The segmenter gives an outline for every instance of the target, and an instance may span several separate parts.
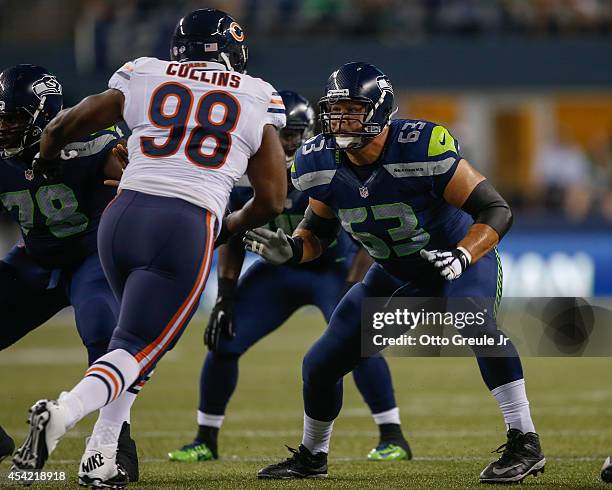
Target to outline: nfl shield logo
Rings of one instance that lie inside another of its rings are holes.
[[[369,192],[367,187],[363,186],[359,188],[359,193],[362,198],[366,198],[369,196]]]

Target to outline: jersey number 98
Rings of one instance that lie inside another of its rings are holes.
[[[218,168],[224,164],[232,144],[232,132],[235,128],[240,114],[240,105],[237,99],[227,92],[219,91],[209,91],[198,100],[195,116],[197,124],[189,133],[184,149],[187,159],[195,165],[210,168]],[[185,138],[194,100],[192,91],[187,87],[179,83],[171,82],[159,86],[152,94],[148,115],[151,123],[156,127],[169,130],[166,141],[161,144],[156,144],[153,137],[141,137],[141,149],[144,154],[152,158],[162,158],[174,155],[180,148]],[[213,139],[215,144],[213,151],[208,153],[202,153],[202,146],[206,139]],[[172,113],[165,111],[169,97],[175,99],[176,104]],[[221,118],[213,119],[213,112],[214,108],[220,108],[223,114]]]

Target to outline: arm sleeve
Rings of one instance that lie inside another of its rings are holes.
[[[115,126],[112,126],[104,130],[96,132],[86,139],[67,145],[64,149],[67,151],[76,150],[77,154],[76,158],[88,165],[92,167],[93,171],[97,177],[103,178],[103,171],[106,160],[109,153],[122,139],[122,135],[120,129]]]
[[[512,225],[513,219],[512,213],[508,204],[492,185],[487,180],[483,180],[474,189],[462,207],[462,209],[473,217],[476,223],[483,223],[488,225],[496,231],[500,241]]]

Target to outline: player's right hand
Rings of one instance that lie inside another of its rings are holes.
[[[293,258],[293,249],[290,244],[291,237],[288,237],[280,228],[276,232],[263,228],[255,228],[257,229],[247,231],[243,240],[245,244],[245,249],[259,255],[269,262],[276,265],[285,264]]]
[[[221,337],[223,335],[229,338],[233,338],[235,334],[233,322],[234,298],[230,297],[218,296],[216,303],[211,313],[208,324],[204,333],[204,343],[210,351],[217,351]]]

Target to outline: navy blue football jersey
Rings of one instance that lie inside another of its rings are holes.
[[[287,234],[291,236],[298,225],[302,220],[308,204],[308,195],[291,187],[286,198],[284,212],[276,217],[274,221],[268,224],[268,227],[273,230],[281,229]],[[357,249],[357,245],[342,231],[337,239],[324,251],[323,255],[316,260],[311,262],[299,265],[299,267],[317,267],[326,264],[338,262],[350,261]],[[238,182],[231,192],[228,208],[233,212],[243,207],[246,202],[253,196],[253,190],[245,175]]]
[[[362,176],[363,181],[352,168],[347,156],[342,152],[326,147],[324,135],[319,135],[309,140],[298,150],[292,170],[292,181],[295,188],[324,203],[334,210],[344,229],[362,244],[373,258],[394,275],[401,277],[411,277],[425,270],[426,263],[418,253],[421,249],[453,249],[464,236],[473,221],[469,215],[447,203],[443,198],[444,189],[454,173],[461,158],[457,142],[445,127],[426,121],[399,119],[391,122],[388,137],[382,154],[369,176]]]
[[[27,172],[20,162],[0,160],[0,203],[15,222],[19,224],[27,252],[40,266],[47,268],[63,268],[78,263],[97,250],[97,229],[102,212],[116,193],[115,189],[104,185],[103,167],[108,154],[121,138],[114,127],[94,134],[85,140],[68,145],[65,150],[77,150],[77,156],[65,162],[62,179],[51,184],[41,177],[33,177],[31,171]]]

